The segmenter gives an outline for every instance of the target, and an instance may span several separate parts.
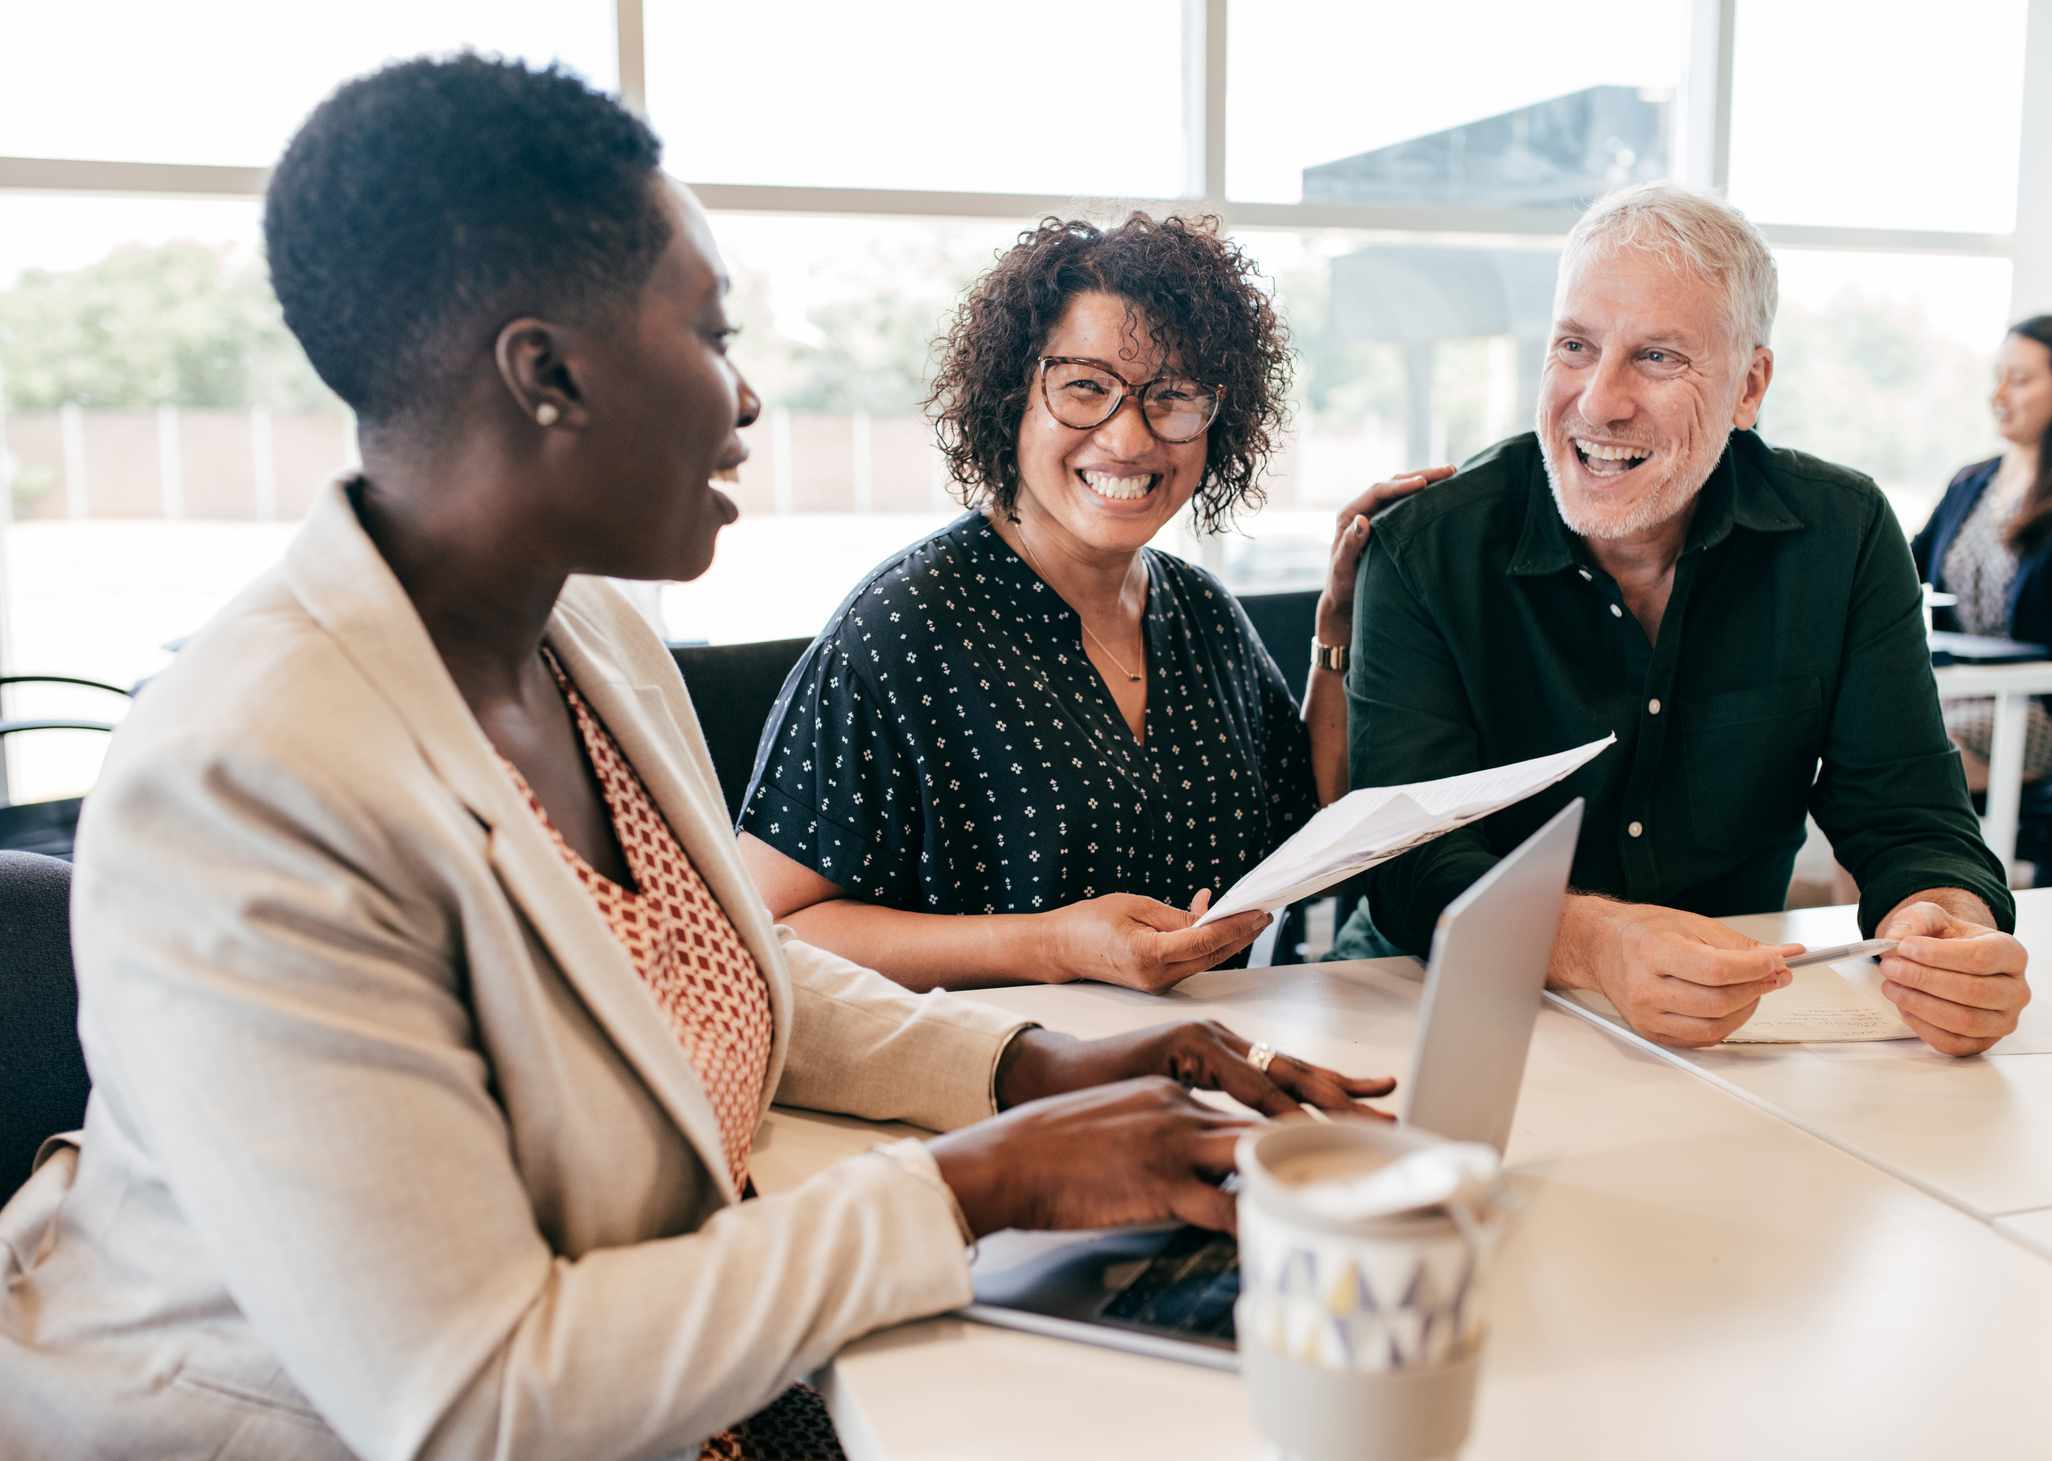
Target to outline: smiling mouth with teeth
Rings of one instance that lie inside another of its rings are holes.
[[[1622,476],[1650,459],[1653,453],[1647,448],[1609,445],[1572,439],[1571,444],[1583,468],[1590,474],[1597,477]]]
[[[1146,496],[1159,480],[1159,474],[1123,476],[1091,471],[1080,471],[1076,474],[1090,490],[1097,495],[1113,501],[1134,501]]]

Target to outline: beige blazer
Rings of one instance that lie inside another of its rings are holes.
[[[0,1217],[0,1457],[621,1457],[695,1453],[702,1437],[747,1415],[865,1331],[966,1303],[970,1290],[957,1210],[924,1148],[912,1142],[849,1161],[793,1191],[738,1205],[711,1106],[656,1003],[508,777],[338,484],[323,497],[281,564],[232,603],[146,692],[115,740],[80,829],[73,912],[84,1044],[96,1083],[81,1139],[59,1143]],[[624,750],[763,969],[774,1017],[775,1043],[761,1099],[948,1128],[991,1114],[994,1064],[1016,1021],[944,994],[915,995],[773,927],[742,868],[690,700],[664,645],[613,588],[573,580],[550,622],[549,642]]]

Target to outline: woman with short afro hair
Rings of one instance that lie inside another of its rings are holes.
[[[727,271],[697,199],[661,175],[658,139],[624,107],[565,73],[467,56],[403,62],[345,85],[309,117],[271,177],[265,219],[275,291],[314,367],[357,413],[362,466],[326,488],[285,556],[188,643],[117,733],[81,828],[72,908],[82,1039],[94,1084],[82,1132],[59,1135],[0,1213],[0,1457],[398,1458],[839,1457],[823,1398],[798,1383],[856,1336],[970,1301],[968,1244],[996,1229],[1188,1221],[1229,1228],[1234,1198],[1218,1184],[1249,1121],[1198,1102],[1184,1086],[1214,1087],[1269,1115],[1388,1093],[1389,1080],[1346,1079],[1193,1020],[1086,1042],[950,996],[920,997],[775,927],[742,867],[690,698],[665,644],[607,578],[695,578],[736,509],[713,481],[740,463],[760,405],[731,350]],[[770,1101],[932,1128],[758,1196],[753,1145]]]
[[[1147,545],[1185,507],[1200,531],[1218,532],[1261,503],[1260,480],[1284,428],[1292,367],[1286,333],[1251,262],[1212,220],[1133,214],[1113,228],[1051,218],[1025,233],[970,290],[953,319],[928,405],[966,515],[865,574],[794,669],[767,723],[741,819],[743,855],[774,914],[808,938],[917,989],[1094,978],[1154,991],[1240,955],[1268,920],[1253,912],[1194,927],[1207,904],[1347,787],[1347,717],[1342,681],[1357,565],[1376,511],[1452,469],[1401,476],[1363,492],[1342,511],[1317,612],[1314,668],[1300,708],[1233,595],[1207,572]]]

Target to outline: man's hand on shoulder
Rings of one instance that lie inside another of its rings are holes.
[[[1905,1022],[1933,1049],[1953,1056],[1977,1055],[2013,1031],[2031,995],[2025,975],[2028,954],[2019,940],[1993,927],[1984,904],[1956,890],[1938,890],[1903,901],[1878,924],[1876,936],[1900,940],[1898,947],[1881,960],[1882,992],[1896,1005]]]
[[[1763,945],[1709,918],[1657,906],[1623,903],[1587,895],[1570,895],[1565,904],[1549,979],[1556,987],[1593,989],[1607,997],[1634,1030],[1670,1046],[1708,1046],[1724,1039],[1751,1018],[1762,996],[1787,985],[1793,977],[1784,961],[1802,948],[1801,944]]]

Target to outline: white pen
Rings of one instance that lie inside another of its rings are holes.
[[[1842,945],[1809,950],[1786,961],[1786,965],[1791,969],[1850,958],[1885,954],[1895,949],[1899,941],[1891,939],[1873,939]]]

